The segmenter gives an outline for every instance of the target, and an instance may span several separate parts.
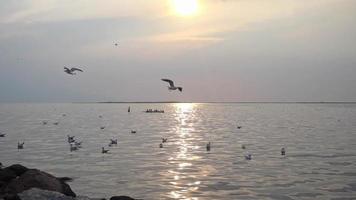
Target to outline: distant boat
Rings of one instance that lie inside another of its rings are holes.
[[[151,109],[147,109],[147,110],[143,112],[150,113],[164,113],[164,110],[160,110],[154,109],[155,110]]]

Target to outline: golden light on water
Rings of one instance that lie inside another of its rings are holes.
[[[171,0],[171,2],[173,9],[177,15],[182,16],[192,16],[197,14],[199,10],[199,4],[198,0]]]

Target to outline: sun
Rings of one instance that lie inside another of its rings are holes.
[[[172,4],[173,8],[178,15],[183,16],[191,16],[197,14],[199,7],[199,5],[198,0],[172,0]]]

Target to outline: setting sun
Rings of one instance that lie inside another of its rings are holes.
[[[172,5],[176,13],[181,16],[188,16],[195,15],[198,11],[199,6],[198,1],[199,0],[172,0]]]

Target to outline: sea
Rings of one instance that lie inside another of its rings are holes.
[[[17,163],[51,173],[59,177],[65,176],[74,178],[69,184],[76,194],[99,198],[109,198],[115,195],[126,195],[134,198],[151,200],[164,199],[216,200],[231,199],[275,199],[279,200],[304,199],[316,199],[345,200],[356,199],[356,104],[350,103],[123,103],[79,103],[57,104],[41,103],[27,104],[15,103],[9,104],[1,103],[0,108],[0,132],[5,133],[6,137],[0,137],[0,161],[5,166]],[[74,136],[76,141],[82,141],[82,148],[76,151],[70,151],[70,146],[67,140],[67,135]],[[165,110],[165,113],[145,113],[147,109]],[[109,147],[110,139],[117,139],[119,144]],[[17,142],[24,142],[24,149],[17,149]],[[106,154],[102,154],[102,147],[110,151]],[[209,152],[206,147],[209,141],[212,146]],[[281,148],[285,148],[286,154],[281,156]],[[251,154],[251,160],[246,160],[245,156]],[[167,138],[167,142],[163,143],[161,138]],[[161,142],[164,148],[159,147]]]

